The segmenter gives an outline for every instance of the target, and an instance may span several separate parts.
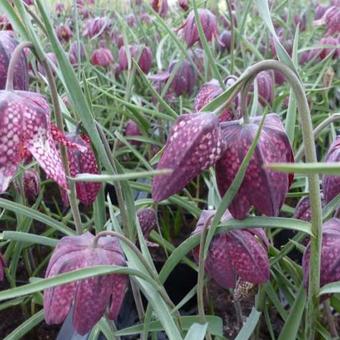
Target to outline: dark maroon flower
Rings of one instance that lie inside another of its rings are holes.
[[[340,194],[340,176],[338,176],[324,175],[323,177],[322,184],[325,201],[327,203],[328,203],[339,194]],[[336,140],[333,143],[330,147],[327,153],[325,158],[325,162],[331,163],[332,162],[340,162],[340,136],[337,136]]]
[[[130,119],[127,123],[125,129],[125,136],[128,137],[138,137],[142,135],[142,134],[137,123]],[[130,144],[138,146],[142,143],[140,141],[132,140],[131,139]]]
[[[96,36],[98,37],[107,30],[110,26],[110,20],[106,17],[95,17],[97,18],[92,18],[87,20],[85,23],[83,32],[83,36],[85,37],[92,38]]]
[[[85,46],[84,45],[81,41],[79,45],[77,41],[74,41],[70,46],[69,55],[69,59],[72,65],[78,65],[79,61],[79,57],[80,58],[80,62],[84,61],[86,58]]]
[[[57,149],[51,133],[50,112],[48,104],[40,94],[36,93],[21,91],[0,91],[0,193],[6,190],[20,163],[32,155],[48,176],[54,180],[63,188],[67,189],[66,179],[59,152]]]
[[[268,216],[278,216],[280,210],[285,198],[293,178],[287,174],[275,172],[263,168],[264,163],[281,162],[294,162],[292,150],[289,141],[279,117],[275,114],[270,114],[266,116],[261,135],[253,156],[248,166],[244,179],[238,192],[229,207],[229,209],[234,218],[240,219],[244,219],[253,205],[259,212]],[[227,191],[239,169],[240,165],[253,141],[261,119],[260,117],[250,118],[250,123],[243,124],[239,121],[235,121],[224,123],[222,130],[222,137],[226,146],[224,152],[216,164],[216,175],[218,188],[222,197]]]
[[[73,34],[70,28],[67,24],[61,24],[57,27],[56,32],[57,36],[60,41],[64,41],[67,42],[72,38]]]
[[[181,8],[185,11],[187,11],[189,8],[189,1],[187,0],[178,0],[178,4],[180,7]]]
[[[151,231],[156,228],[157,222],[157,218],[155,210],[151,208],[142,208],[137,211],[137,217],[142,231],[145,238],[147,240],[149,236]]]
[[[211,242],[207,258],[205,264],[205,269],[209,276],[215,280],[222,288],[235,288],[238,280],[251,283],[256,285],[267,282],[270,276],[270,268],[268,254],[267,255],[269,242],[262,228],[250,228],[248,229],[240,229],[232,230],[216,235]],[[207,223],[210,224],[209,220],[216,212],[212,210],[203,210],[195,229],[194,234],[201,233]],[[195,259],[198,263],[200,247],[196,247],[193,252]],[[222,218],[224,223],[232,218],[231,214],[227,211]]]
[[[6,266],[4,258],[2,254],[0,252],[0,281],[3,281],[4,280],[4,276],[5,276],[4,270]]]
[[[323,224],[322,229],[321,263],[320,270],[320,286],[340,280],[340,269],[339,265],[340,257],[340,219],[336,218],[332,218]],[[306,248],[303,256],[302,263],[303,270],[304,274],[304,284],[307,289],[308,285],[309,273],[310,251],[310,242]]]
[[[273,100],[274,94],[273,90],[274,84],[273,79],[272,72],[268,71],[263,71],[258,74],[256,78],[258,89],[259,100],[262,105],[264,105],[271,104]]]
[[[87,333],[91,330],[104,314],[106,309],[110,307],[109,316],[112,319],[117,317],[123,301],[127,284],[127,277],[115,274],[110,274],[90,278],[46,289],[44,292],[44,307],[45,319],[47,324],[57,324],[62,323],[73,305],[73,325],[75,329],[79,334],[83,335]],[[47,279],[56,275],[84,268],[100,265],[116,265],[120,266],[125,265],[125,260],[121,249],[117,239],[108,236],[100,238],[97,244],[94,244],[94,236],[88,232],[80,236],[72,236],[65,237],[60,240],[51,257],[45,276]],[[109,307],[110,299],[112,300],[112,305]]]
[[[198,112],[199,111],[206,105],[223,92],[222,88],[219,84],[217,80],[214,79],[209,82],[204,84],[200,89],[195,99],[194,106],[194,111]],[[235,117],[234,118],[233,108],[229,107],[226,107],[221,114],[219,118],[220,121],[229,121],[234,119]]]
[[[55,9],[56,15],[58,16],[62,15],[65,10],[65,5],[63,3],[59,2],[57,4],[56,2]]]
[[[110,66],[113,62],[113,57],[111,51],[107,48],[103,47],[97,48],[99,49],[94,50],[91,56],[91,64],[99,66],[106,67]]]
[[[222,152],[221,135],[218,119],[213,113],[193,113],[183,115],[178,117],[169,134],[167,142],[160,160],[157,166],[157,170],[164,169],[169,169],[173,170],[171,174],[155,176],[153,179],[152,190],[152,196],[154,200],[158,202],[167,198],[183,189],[189,182],[203,171],[207,169],[218,160]]]
[[[12,31],[12,29],[13,29],[11,24],[7,16],[5,15],[0,15],[0,30],[8,31]]]
[[[300,219],[308,222],[311,221],[311,209],[309,196],[306,196],[301,198],[296,206],[294,214],[294,218]],[[324,204],[323,194],[321,197],[322,207]]]
[[[9,31],[0,31],[0,89],[4,89],[6,84],[8,67],[9,65],[11,56],[18,44],[18,43],[14,36],[13,32]],[[27,91],[29,86],[29,81],[28,68],[26,58],[24,52],[22,52],[20,57],[17,62],[15,66],[14,83],[14,89]]]
[[[162,17],[168,16],[167,15],[169,11],[169,7],[168,0],[151,0],[151,5],[154,10],[155,11]]]
[[[220,35],[218,41],[218,45],[221,52],[230,51],[231,45],[231,40],[232,36],[230,31],[224,30]]]
[[[25,196],[29,202],[34,202],[39,194],[40,190],[40,177],[37,171],[35,170],[29,170],[31,169],[24,171],[23,180]]]
[[[135,59],[141,69],[144,73],[148,73],[149,72],[152,65],[152,52],[150,48],[146,46],[142,45],[134,45],[127,47],[129,48],[130,56],[134,59]],[[127,70],[128,68],[128,58],[125,45],[124,47],[123,45],[119,50],[119,65],[121,70]]]
[[[201,9],[198,9],[198,13],[201,24],[207,41],[211,41],[215,37],[217,36],[217,25],[216,16],[212,12],[207,9]],[[195,20],[195,15],[193,10],[192,10],[185,21],[179,29],[183,38],[189,47],[190,47],[200,40],[197,26]]]
[[[76,148],[68,148],[68,158],[69,164],[70,174],[73,178],[79,174],[98,174],[99,172],[97,163],[94,152],[91,147],[90,140],[87,136],[83,135],[83,136],[76,134],[70,134],[66,136],[67,140],[74,144],[83,146],[84,150],[80,150]],[[76,190],[77,196],[80,202],[85,205],[88,206],[94,202],[101,187],[100,183],[88,182],[76,182]],[[65,191],[62,189],[62,195],[64,206],[68,206],[68,199]]]

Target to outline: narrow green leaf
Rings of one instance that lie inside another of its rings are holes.
[[[207,329],[208,324],[204,324],[194,323],[190,328],[184,340],[204,340]]]
[[[260,319],[260,317],[262,313],[258,311],[253,307],[251,312],[249,316],[235,339],[236,340],[246,340],[250,338],[254,331]]]
[[[47,246],[51,247],[55,247],[56,246],[58,241],[54,239],[48,237],[37,235],[32,234],[24,232],[14,231],[4,231],[0,236],[1,237],[2,235],[2,239],[7,240],[17,241],[32,244],[38,244]]]
[[[320,297],[321,295],[330,294],[340,293],[340,281],[335,282],[324,285],[320,290],[319,293]]]
[[[340,176],[340,163],[338,162],[329,163],[323,162],[317,163],[270,163],[265,165],[265,168],[268,168],[274,171],[289,173],[311,174],[320,174]]]

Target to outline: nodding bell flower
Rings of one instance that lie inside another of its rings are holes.
[[[207,169],[219,159],[222,151],[221,136],[221,132],[218,119],[213,113],[194,113],[182,115],[178,117],[170,132],[162,155],[157,167],[158,170],[163,169],[172,169],[170,174],[154,176],[152,186],[152,197],[155,201],[159,202],[180,191],[193,179],[203,171]]]
[[[181,35],[186,43],[190,47],[200,40],[197,26],[195,20],[195,15],[193,9],[188,15],[187,19],[185,21],[179,29]],[[217,23],[216,16],[212,12],[207,9],[201,9],[198,9],[198,13],[201,24],[207,41],[211,41],[215,37],[217,36]]]
[[[157,218],[155,210],[151,208],[142,208],[137,211],[137,217],[142,231],[145,238],[147,240],[152,230],[156,228],[157,222]]]
[[[128,120],[126,125],[125,128],[125,136],[128,137],[137,137],[142,135],[142,134],[137,123],[130,119],[131,120]],[[141,142],[136,140],[132,140],[131,139],[130,144],[137,146],[141,145]]]
[[[80,59],[80,62],[84,61],[86,58],[85,46],[84,45],[81,41],[79,45],[77,41],[74,41],[70,46],[69,55],[69,59],[72,65],[78,65]]]
[[[187,11],[189,8],[189,0],[178,0],[178,3],[179,7],[185,11]]]
[[[258,88],[259,102],[263,105],[271,104],[273,100],[274,96],[274,94],[273,90],[274,84],[272,72],[268,71],[261,71],[256,77],[257,84]]]
[[[214,79],[209,82],[204,84],[200,89],[195,99],[194,106],[194,111],[198,112],[199,111],[206,105],[223,92],[223,90],[216,79]],[[233,108],[228,106],[223,111],[220,115],[219,118],[220,121],[229,121],[234,119],[234,112]]]
[[[102,47],[101,47],[97,49],[93,51],[93,52],[90,59],[91,63],[92,64],[96,66],[109,67],[113,62],[113,57],[111,52],[108,48]]]
[[[151,5],[155,12],[156,12],[162,17],[168,16],[167,15],[169,11],[169,7],[168,0],[151,0]]]
[[[5,262],[4,258],[0,252],[0,281],[3,281],[4,279],[5,274],[4,271],[6,265]]]
[[[218,45],[219,49],[222,53],[226,51],[230,51],[231,45],[232,36],[230,31],[226,30],[224,30],[220,35],[218,41]]]
[[[57,36],[59,40],[59,41],[63,41],[67,42],[72,38],[73,34],[70,28],[67,24],[61,24],[57,27],[56,32]]]
[[[263,165],[267,163],[278,162],[293,162],[294,158],[288,137],[278,115],[274,114],[268,114],[265,119],[263,128],[252,158],[248,166],[244,179],[238,192],[229,207],[229,209],[233,217],[239,219],[244,219],[253,205],[259,212],[268,216],[278,216],[280,210],[283,204],[293,178],[293,176],[288,174],[275,172],[268,169],[264,169]],[[261,118],[261,117],[250,118],[250,122],[244,124],[240,121],[235,121],[223,123],[222,130],[222,138],[225,145],[225,149],[219,160],[216,164],[216,175],[219,192],[223,196],[231,184],[243,160],[255,137]]]
[[[333,5],[335,6],[330,6],[324,13],[321,19],[314,21],[314,24],[318,26],[321,25],[325,25],[327,29],[326,34],[327,35],[334,35],[340,33],[340,5]]]
[[[142,45],[137,45],[137,44],[128,47],[131,58],[135,59],[141,69],[144,73],[148,73],[150,71],[152,64],[152,52],[150,48],[146,46]],[[119,65],[121,70],[127,70],[129,65],[127,51],[126,53],[126,48],[125,46],[121,46],[119,50]]]
[[[29,169],[30,170],[25,170],[23,177],[23,183],[25,196],[29,202],[34,202],[38,196],[40,191],[40,177],[37,171]]]
[[[319,51],[318,50],[320,59],[322,60],[331,55],[333,59],[340,59],[340,47],[336,47],[340,45],[340,38],[331,37],[329,36],[330,37],[325,37],[320,40],[320,44],[322,45],[329,46],[321,49]]]
[[[65,5],[63,3],[59,2],[57,4],[56,2],[55,8],[55,12],[57,16],[61,16],[65,10]]]
[[[110,20],[106,17],[95,17],[97,18],[92,18],[87,20],[85,23],[83,32],[83,36],[85,37],[92,38],[96,36],[99,36],[105,32],[110,26]]]
[[[320,286],[340,280],[340,269],[339,265],[340,257],[340,219],[336,218],[332,218],[323,224],[322,229],[321,261],[320,272]],[[302,263],[303,270],[304,276],[304,284],[307,289],[308,285],[309,274],[310,252],[310,242],[306,248],[303,256]]]
[[[324,198],[326,203],[328,203],[339,194],[340,194],[340,176],[324,175],[323,178],[322,183]],[[330,147],[327,153],[325,158],[325,162],[331,163],[332,162],[340,162],[340,136],[337,136],[336,140],[333,143]]]
[[[268,253],[269,242],[263,229],[259,228],[251,228],[247,229],[237,229],[226,232],[222,232],[214,237],[210,245],[208,254],[205,263],[205,270],[210,277],[219,285],[224,288],[235,288],[240,280],[242,282],[247,282],[255,285],[267,282],[270,276],[270,267]],[[210,225],[209,220],[215,215],[215,211],[211,210],[203,210],[197,224],[193,234],[198,234],[202,233],[207,224]],[[198,263],[200,246],[197,246],[193,252],[194,258]],[[233,217],[227,210],[222,219],[223,223],[229,220]]]
[[[70,134],[65,137],[71,143],[82,146],[85,150],[81,150],[78,148],[67,148],[70,173],[71,176],[74,177],[79,174],[98,174],[99,172],[97,162],[93,151],[91,146],[89,137],[85,135],[74,134]],[[90,182],[76,182],[76,190],[77,196],[80,202],[85,205],[88,206],[94,202],[101,187],[100,183]],[[62,197],[64,206],[68,206],[69,204],[66,192],[62,189]]]
[[[137,25],[137,20],[135,15],[131,13],[126,16],[125,17],[126,22],[128,26],[132,28],[132,27],[136,27]]]
[[[9,31],[0,31],[0,89],[4,89],[6,84],[8,67],[9,65],[11,56],[18,44],[18,42],[15,38],[13,32]],[[22,52],[20,57],[17,62],[15,66],[14,81],[14,89],[19,90],[28,90],[29,84],[29,79],[28,68],[26,59],[24,51]]]
[[[45,319],[47,324],[59,324],[63,322],[73,305],[73,325],[76,331],[81,335],[88,333],[96,324],[107,310],[110,319],[116,319],[119,313],[124,298],[127,285],[127,277],[123,275],[113,274],[97,276],[50,288],[44,290],[44,300],[43,298]],[[125,260],[121,249],[117,239],[109,236],[102,237],[95,243],[95,237],[88,232],[80,236],[70,236],[62,238],[53,252],[46,271],[45,277],[50,278],[60,274],[84,268],[100,265],[116,265],[120,266],[125,265]]]
[[[56,147],[51,131],[50,112],[48,104],[40,94],[23,91],[0,91],[0,193],[6,190],[20,163],[24,162],[28,157],[33,156],[49,177],[58,183],[60,187],[67,188],[66,179],[59,152]]]
[[[46,53],[46,58],[48,58],[51,66],[51,64],[57,67],[58,65],[58,61],[56,56],[55,53],[51,52],[47,52],[49,53]],[[46,72],[44,66],[40,63],[38,63],[38,70],[42,75],[46,76]],[[54,70],[51,72],[55,73]]]

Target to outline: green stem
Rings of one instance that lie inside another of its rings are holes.
[[[315,334],[315,327],[318,317],[319,299],[318,294],[320,286],[320,256],[322,237],[321,229],[322,223],[322,214],[320,193],[319,178],[318,174],[309,174],[308,179],[310,192],[311,212],[312,210],[311,229],[314,237],[311,240],[311,255],[309,275],[309,285],[307,307],[307,318],[309,325],[307,325],[308,339],[313,339]],[[309,107],[303,86],[296,73],[283,63],[273,60],[267,60],[258,63],[248,68],[241,77],[246,82],[255,77],[259,72],[270,69],[280,71],[285,75],[295,94],[301,123],[303,139],[305,150],[306,162],[317,162],[316,151],[314,143],[313,128]]]
[[[234,70],[234,52],[235,38],[234,19],[232,9],[230,2],[230,0],[226,0],[228,12],[230,17],[230,22],[231,40],[230,46],[231,64],[230,73],[233,74]]]

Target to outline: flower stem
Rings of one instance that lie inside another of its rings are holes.
[[[322,237],[321,229],[322,223],[322,215],[320,191],[319,178],[318,174],[309,174],[308,178],[310,193],[310,198],[312,215],[311,226],[312,232],[314,237],[311,240],[311,257],[309,275],[309,283],[307,307],[307,315],[308,325],[306,325],[308,335],[307,339],[313,339],[315,334],[315,326],[318,318],[319,302],[318,294],[320,286],[320,256]],[[295,94],[299,113],[305,150],[306,162],[317,162],[316,151],[314,143],[313,128],[309,107],[302,83],[295,72],[283,63],[273,60],[267,60],[258,63],[248,68],[241,77],[246,82],[255,77],[259,72],[270,69],[280,71],[285,75]]]
[[[230,2],[230,0],[226,0],[227,7],[230,19],[230,27],[231,35],[230,50],[231,60],[230,73],[233,74],[234,70],[234,55],[235,39],[234,18],[231,5]]]

